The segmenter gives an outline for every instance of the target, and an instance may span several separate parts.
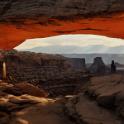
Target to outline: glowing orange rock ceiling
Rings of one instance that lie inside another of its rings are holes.
[[[24,20],[18,19],[17,19],[13,21],[9,21],[9,19],[4,21],[2,20],[0,23],[0,49],[11,49],[23,42],[24,40],[34,38],[40,38],[57,35],[66,34],[93,34],[104,35],[112,37],[120,38],[124,38],[124,12],[122,11],[120,12],[113,12],[112,14],[108,14],[100,16],[98,16],[99,14],[97,16],[93,16],[82,18],[82,16],[75,16],[74,18],[68,19],[62,19],[54,18],[52,17],[47,19],[47,21],[43,22],[44,17],[32,18],[25,18]],[[8,7],[9,6],[5,6],[4,9]],[[5,11],[3,11],[1,14],[5,13]]]

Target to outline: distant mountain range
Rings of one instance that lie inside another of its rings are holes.
[[[109,47],[107,46],[101,45],[81,46],[65,46],[57,45],[59,46],[55,45],[50,45],[52,46],[35,47],[31,49],[27,49],[26,51],[36,52],[49,53],[53,53],[57,54],[55,53],[62,54],[70,54],[75,53],[80,54],[84,53],[83,54],[100,53],[115,54],[124,54],[124,46]]]
[[[65,56],[65,57],[74,58],[84,58],[86,59],[86,63],[92,63],[94,58],[97,57],[102,57],[104,62],[107,64],[110,64],[112,60],[116,60],[114,61],[117,62],[121,64],[124,64],[124,46],[110,47],[109,47],[102,45],[85,46],[84,47],[74,46],[61,46],[53,45],[55,46],[37,47],[36,47],[32,49],[28,49],[25,51],[29,51],[39,53],[46,53],[57,54],[61,54]]]
[[[109,64],[110,64],[113,59],[116,63],[124,64],[124,54],[63,54],[63,56],[70,58],[85,58],[87,64],[88,63],[93,63],[94,58],[97,57],[102,57],[102,58],[104,62],[104,63]]]

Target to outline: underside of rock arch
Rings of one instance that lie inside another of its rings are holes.
[[[109,36],[109,37],[124,38],[124,1],[122,0],[87,0],[29,0],[1,0],[0,3],[0,49],[11,49],[23,42],[24,40],[34,38],[39,38],[52,36],[64,34],[95,34]]]

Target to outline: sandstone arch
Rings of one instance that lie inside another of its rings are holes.
[[[41,37],[45,37],[63,34],[93,34],[104,35],[112,37],[120,38],[124,38],[124,33],[123,35],[124,29],[124,1],[122,0],[91,0],[93,1],[81,0],[83,1],[77,0],[74,1],[70,0],[52,0],[54,1],[49,0],[45,1],[46,0],[30,0],[30,2],[27,0],[22,1],[18,0],[3,0],[5,1],[0,1],[0,17],[1,15],[0,22],[0,48],[3,49],[11,49],[22,42],[26,39],[36,38]]]

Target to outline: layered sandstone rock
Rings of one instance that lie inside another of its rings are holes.
[[[0,1],[0,22],[1,20],[0,27],[0,43],[1,49],[11,49],[21,43],[26,39],[32,38],[45,37],[56,35],[65,34],[97,34],[109,36],[114,37],[124,38],[123,33],[123,28],[124,22],[123,24],[124,18],[123,14],[124,8],[124,1],[122,0],[99,0],[101,1],[94,0],[90,1],[84,0],[73,0],[75,1],[69,0],[51,0],[53,1],[47,0],[24,0],[6,0],[5,0]],[[109,13],[117,13],[115,14],[109,15],[111,14]],[[121,13],[118,12],[123,12]]]
[[[10,93],[14,95],[18,95],[27,94],[37,96],[48,96],[48,95],[53,97],[63,95],[78,93],[80,89],[80,86],[85,84],[89,79],[89,76],[84,72],[86,72],[85,65],[84,61],[82,61],[78,62],[79,59],[73,59],[73,61],[60,55],[53,55],[37,53],[25,52],[20,52],[13,50],[12,51],[6,52],[2,51],[3,56],[4,56],[2,61],[5,61],[7,66],[7,81],[12,83],[16,85],[11,88],[6,89],[6,92]],[[44,89],[44,90],[40,90],[39,88]],[[48,94],[43,91],[49,92],[48,93]],[[24,83],[27,82],[29,83]],[[15,83],[20,83],[18,84]]]
[[[67,102],[66,107],[68,115],[75,119],[76,121],[76,123],[79,124],[84,124],[82,123],[87,124],[121,124],[121,122],[117,116],[115,116],[114,112],[113,114],[109,111],[104,109],[97,105],[98,104],[94,101],[89,101],[89,99],[82,94],[81,94],[78,96],[74,97]]]
[[[69,0],[60,0],[62,1],[56,0],[32,0],[28,1],[28,0],[23,1],[17,0],[3,0],[5,1],[0,1],[0,7],[1,11],[0,16],[1,16],[1,20],[14,19],[22,19],[26,18],[27,19],[41,17],[51,18],[55,17],[59,18],[60,17],[67,18],[65,17],[69,18],[69,16],[82,15],[90,16],[91,15],[102,13],[107,13],[119,11],[123,11],[124,9],[124,1],[122,0],[107,0],[109,1],[104,0],[100,0],[100,1],[95,0],[89,1],[85,0],[79,1],[81,0],[73,0],[75,1]]]
[[[10,88],[14,85],[10,84],[2,82],[0,84],[0,120],[1,124],[7,124],[5,123],[16,124],[24,124],[28,123],[35,124],[39,124],[43,123],[48,124],[66,124],[75,124],[86,124],[123,124],[124,110],[123,105],[124,107],[124,98],[123,91],[124,87],[123,80],[123,75],[118,74],[114,74],[114,75],[103,76],[99,77],[92,77],[90,83],[87,83],[87,88],[86,86],[84,91],[83,89],[80,94],[76,94],[73,96],[69,96],[61,97],[54,99],[45,98],[41,97],[35,97],[31,95],[22,94],[24,95],[17,96],[9,94],[5,91],[6,88]]]
[[[5,89],[4,91],[10,94],[17,95],[17,96],[21,95],[26,94],[34,96],[43,97],[47,97],[48,95],[47,91],[46,93],[41,87],[40,89],[36,86],[33,85],[26,82],[21,82],[23,83],[19,83],[15,84],[11,87]]]
[[[124,82],[123,75],[115,74],[114,74],[107,76],[95,77],[91,79],[91,83],[89,87],[88,88],[88,92],[90,96],[95,98],[98,104],[102,106],[113,110],[117,112],[117,114],[123,117],[124,117],[124,112],[123,114],[124,108],[124,91],[123,93],[124,87]]]
[[[0,97],[0,123],[3,124],[9,124],[7,123],[14,124],[24,124],[28,123],[37,124],[43,123],[48,124],[64,124],[64,121],[68,121],[65,117],[64,119],[64,115],[61,114],[62,110],[62,108],[61,106],[58,110],[59,105],[56,104],[54,100],[50,99],[43,98],[39,97],[40,98],[28,95],[22,95],[17,97],[12,95],[7,95],[3,98],[4,97]],[[60,114],[56,114],[57,111]],[[63,118],[61,117],[62,115],[63,117]],[[61,103],[60,105],[62,106]]]
[[[1,95],[5,95],[2,93],[6,93],[5,92],[9,94],[16,95],[14,96],[19,96],[25,94],[32,95],[32,96],[47,97],[48,95],[49,94],[42,89],[44,88],[38,88],[38,87],[33,85],[26,82],[23,82],[15,84],[10,84],[2,82],[0,82],[1,84],[0,85]]]

